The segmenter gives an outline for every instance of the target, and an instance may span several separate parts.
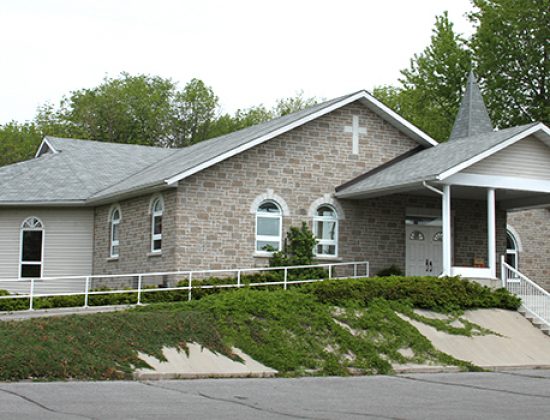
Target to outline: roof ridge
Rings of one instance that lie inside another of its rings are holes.
[[[119,147],[146,148],[150,149],[163,150],[179,150],[175,148],[173,148],[141,144],[125,143],[107,141],[103,140],[99,140],[83,139],[63,137],[50,136],[46,136],[43,138],[48,139],[55,141],[58,140],[62,141],[66,141],[74,143],[92,143],[105,145]]]

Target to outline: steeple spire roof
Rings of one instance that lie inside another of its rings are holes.
[[[493,131],[493,126],[486,107],[473,71],[471,70],[468,76],[466,87],[460,106],[449,140],[467,137]]]

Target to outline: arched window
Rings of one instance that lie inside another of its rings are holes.
[[[424,241],[424,234],[421,232],[417,230],[414,231],[409,234],[409,239],[412,240]]]
[[[119,233],[121,218],[121,213],[120,208],[117,206],[111,210],[110,225],[110,258],[117,258],[119,255],[119,239],[120,231]]]
[[[44,226],[41,220],[36,217],[29,217],[21,224],[20,257],[20,278],[38,278],[42,277],[43,256],[44,234]]]
[[[277,251],[281,250],[282,215],[281,207],[275,201],[265,201],[259,205],[256,212],[256,252],[262,252]]]
[[[314,252],[319,256],[338,256],[338,218],[335,209],[327,205],[322,205],[317,210],[313,220],[313,232],[317,239],[316,251]]]
[[[506,263],[517,270],[519,270],[519,257],[518,253],[519,249],[518,242],[516,238],[513,233],[509,230],[507,230],[507,237],[506,235],[507,242],[506,259]]]
[[[157,253],[162,251],[162,221],[164,206],[162,198],[158,197],[152,202],[151,209],[151,252]]]

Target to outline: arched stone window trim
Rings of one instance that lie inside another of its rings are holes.
[[[522,249],[521,243],[519,235],[516,230],[512,227],[508,225],[506,234],[507,236],[506,261],[509,265],[518,270],[520,269],[520,252]]]
[[[281,209],[282,215],[286,217],[290,215],[289,207],[284,199],[280,196],[274,193],[273,189],[268,189],[266,192],[259,195],[255,198],[251,204],[250,209],[250,213],[256,214],[259,207],[263,202],[270,201],[275,202],[279,207]]]
[[[514,239],[518,249],[516,249],[520,252],[524,251],[523,250],[523,247],[520,235],[518,231],[512,226],[511,225],[507,225],[507,232],[510,232]]]
[[[334,209],[336,213],[338,220],[345,220],[345,214],[343,209],[339,202],[335,198],[329,194],[325,194],[324,196],[319,198],[312,202],[309,208],[308,213],[308,217],[312,218],[316,216],[318,208],[324,205],[328,205]]]
[[[165,204],[163,195],[159,193],[157,193],[152,196],[149,203],[148,213],[150,216],[153,212],[153,208],[158,199],[159,201],[160,199],[162,206],[162,208],[165,209]]]

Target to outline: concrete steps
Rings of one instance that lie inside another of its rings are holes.
[[[550,326],[542,321],[535,317],[524,308],[526,307],[521,306],[517,311],[521,314],[528,320],[532,323],[532,325],[539,329],[542,332],[547,335],[550,336]]]

